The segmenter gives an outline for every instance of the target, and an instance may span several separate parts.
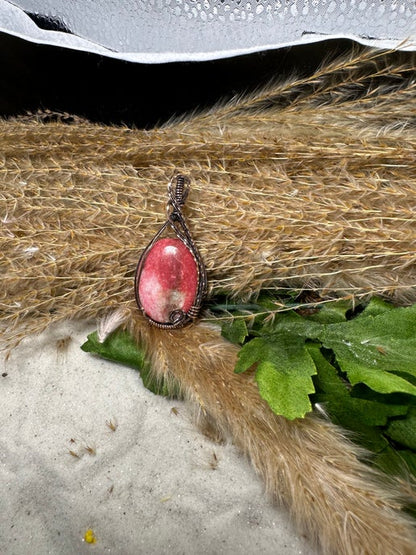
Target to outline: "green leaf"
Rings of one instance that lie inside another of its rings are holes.
[[[243,344],[245,339],[248,335],[247,326],[244,319],[239,318],[235,318],[230,321],[225,322],[222,326],[221,333],[224,338],[231,342],[235,344]]]
[[[117,330],[108,336],[104,342],[99,342],[97,332],[95,331],[87,336],[87,341],[80,347],[83,351],[99,355],[103,358],[121,363],[139,370],[145,365],[145,358],[144,351],[137,346],[128,332],[123,330]]]
[[[407,469],[414,475],[412,476],[416,476],[416,453],[413,452],[408,450],[399,450],[398,453],[399,453],[402,460],[406,463],[407,467]],[[408,478],[407,474],[405,478]]]
[[[360,383],[364,383],[376,392],[387,394],[398,392],[416,396],[416,386],[411,383],[402,377],[379,368],[364,365],[354,360],[337,358],[337,361],[342,370],[347,373],[349,381],[353,385]]]
[[[315,366],[305,346],[304,339],[286,334],[281,334],[277,336],[259,337],[253,339],[243,346],[240,351],[235,371],[238,373],[243,372],[256,365],[256,379],[261,397],[266,400],[274,412],[291,420],[304,417],[312,408],[308,395],[314,392],[313,382],[311,378],[316,372]]]
[[[372,460],[372,464],[388,474],[402,477],[404,480],[409,481],[409,472],[415,476],[416,476],[416,453],[405,449],[396,449],[390,445],[387,445],[381,452],[376,454]]]
[[[263,325],[262,335],[267,336],[271,335],[276,336],[282,334],[297,336],[307,339],[308,338],[313,339],[319,336],[325,328],[325,325],[319,322],[314,321],[309,318],[304,318],[292,310],[287,312],[277,313],[272,321],[268,322]]]
[[[378,297],[372,297],[367,305],[363,311],[356,318],[364,318],[368,316],[377,316],[384,313],[394,309],[394,305]]]
[[[377,400],[368,398],[357,397],[353,395],[354,391],[348,383],[339,376],[336,368],[328,362],[321,352],[318,344],[309,344],[308,349],[317,368],[317,375],[315,379],[317,390],[326,394],[320,396],[319,401],[328,402],[328,411],[337,413],[338,419],[344,423],[349,422],[348,428],[353,429],[355,423],[361,422],[367,426],[386,426],[389,417],[406,415],[409,409],[408,405],[404,404],[389,403],[385,396],[377,396]]]
[[[416,408],[412,407],[409,411],[409,415],[405,418],[392,420],[385,433],[389,438],[397,443],[414,451],[416,451]]]
[[[361,381],[378,391],[386,393],[396,391],[406,392],[416,396],[416,388],[404,378],[392,374],[387,377],[387,373],[399,372],[403,375],[410,374],[416,377],[416,304],[410,307],[391,309],[377,308],[378,313],[374,316],[368,314],[343,323],[329,324],[316,334],[316,338],[320,340],[326,348],[333,350],[341,368],[346,371],[352,384]],[[370,310],[374,313],[374,308]]]
[[[318,344],[309,344],[308,349],[317,368],[317,374],[314,378],[317,392],[313,397],[314,402],[321,403],[333,422],[356,433],[362,444],[373,451],[380,451],[389,444],[382,434],[381,427],[386,425],[390,417],[405,415],[409,409],[407,405],[390,404],[379,395],[377,400],[360,398],[352,396],[351,386],[339,376],[336,368],[329,363],[322,353]]]
[[[345,322],[347,319],[347,313],[352,307],[352,302],[344,300],[340,300],[322,304],[317,312],[309,316],[308,315],[308,319],[325,324],[335,323],[340,322]]]
[[[98,355],[105,359],[124,364],[133,368],[139,370],[144,386],[157,395],[170,396],[177,396],[178,392],[178,388],[174,384],[170,387],[163,381],[157,379],[151,371],[150,366],[145,357],[144,350],[138,346],[134,339],[127,331],[121,330],[117,330],[109,335],[104,342],[99,343],[97,332],[94,332],[87,336],[87,341],[80,347],[83,351]]]

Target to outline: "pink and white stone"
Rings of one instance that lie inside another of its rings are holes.
[[[196,262],[191,252],[179,238],[164,238],[157,241],[147,254],[142,267],[137,287],[140,304],[146,314],[153,320],[159,323],[169,323],[169,316],[172,311],[181,310],[186,313],[194,303],[198,286],[198,270]]]

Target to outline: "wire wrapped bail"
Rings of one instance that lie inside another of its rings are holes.
[[[189,193],[190,185],[190,181],[188,177],[181,174],[177,174],[177,175],[173,177],[169,183],[168,188],[169,192],[173,192],[172,191],[174,187],[174,194],[177,204],[183,206],[186,200]]]

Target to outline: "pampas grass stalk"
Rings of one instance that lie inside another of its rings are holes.
[[[406,500],[393,490],[401,483],[388,484],[359,461],[361,454],[334,425],[312,416],[294,423],[275,416],[261,400],[249,374],[233,375],[236,351],[205,323],[181,330],[164,331],[147,328],[134,306],[133,277],[138,257],[165,219],[166,186],[174,171],[189,175],[192,189],[185,208],[189,226],[207,267],[210,291],[244,299],[265,290],[311,291],[325,299],[382,295],[402,304],[416,301],[416,129],[415,60],[414,56],[361,50],[347,58],[326,64],[310,77],[274,84],[254,94],[148,131],[97,125],[79,119],[72,125],[38,116],[0,121],[0,322],[3,346],[12,347],[28,334],[40,332],[55,321],[77,317],[95,317],[117,309],[138,341],[145,344],[157,375],[178,380],[186,396],[249,456],[273,495],[289,507],[297,523],[328,553],[412,553],[415,549],[412,526],[399,510]]]
[[[411,499],[404,480],[390,479],[365,465],[361,460],[366,454],[351,443],[344,432],[328,421],[311,414],[302,419],[291,421],[273,414],[266,402],[260,399],[253,372],[235,375],[234,370],[238,349],[221,338],[218,330],[203,324],[173,332],[150,327],[135,310],[128,319],[128,327],[139,342],[147,348],[153,371],[157,377],[180,383],[183,395],[193,403],[201,419],[225,438],[230,438],[250,459],[255,469],[263,479],[270,494],[288,508],[300,531],[315,545],[320,546],[322,553],[338,555],[410,555],[415,552],[416,544],[413,522],[399,510]]]

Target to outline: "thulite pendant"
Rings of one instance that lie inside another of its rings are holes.
[[[156,241],[148,253],[144,262],[138,286],[138,294],[142,308],[149,317],[158,322],[169,322],[171,312],[179,311],[188,312],[192,305],[196,295],[198,283],[198,273],[196,263],[191,253],[181,240],[176,238],[166,238]]]
[[[177,175],[170,182],[168,188],[170,198],[168,204],[169,213],[168,219],[141,255],[137,268],[135,282],[135,289],[137,304],[152,324],[162,328],[174,328],[181,327],[195,318],[198,314],[207,288],[205,268],[199,253],[192,240],[181,210],[189,191],[188,179],[181,175]],[[175,233],[176,237],[160,237],[167,228],[171,228]]]

